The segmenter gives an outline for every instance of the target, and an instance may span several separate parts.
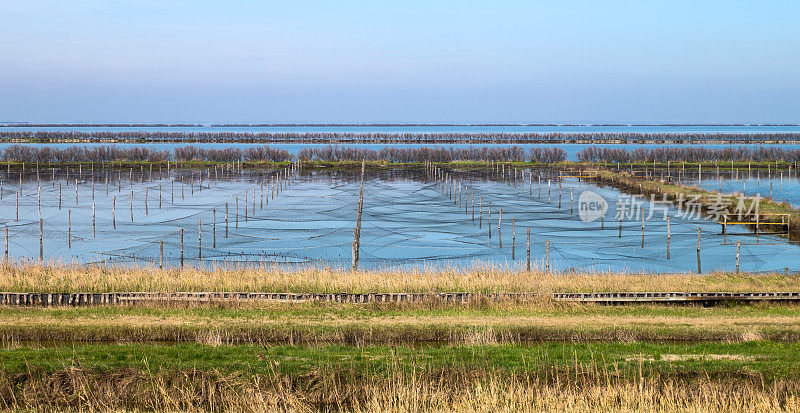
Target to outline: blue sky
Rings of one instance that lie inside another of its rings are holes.
[[[393,1],[163,1],[151,0],[85,1],[0,1],[0,121],[113,122],[777,122],[800,122],[800,3],[788,1]]]

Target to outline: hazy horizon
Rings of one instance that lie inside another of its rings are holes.
[[[788,1],[746,2],[636,2],[617,0],[605,2],[435,2],[409,1],[404,3],[299,1],[290,3],[245,1],[223,5],[207,1],[120,1],[28,2],[13,0],[0,3],[4,23],[0,30],[0,122],[61,123],[282,123],[555,123],[560,124],[633,123],[799,123],[800,79],[797,75],[800,5]]]

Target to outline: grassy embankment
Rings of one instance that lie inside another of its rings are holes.
[[[543,300],[528,302],[417,303],[413,304],[302,303],[155,304],[112,307],[0,307],[0,407],[28,409],[145,410],[182,409],[255,411],[337,409],[398,411],[597,410],[707,411],[800,409],[800,306],[789,304],[724,305],[715,307],[647,305],[621,306],[580,305]],[[322,269],[304,269],[293,272],[270,268],[206,271],[201,270],[109,269],[90,267],[42,267],[34,265],[4,268],[0,273],[0,290],[13,291],[209,291],[464,291],[487,292],[512,291],[780,291],[800,289],[800,278],[780,275],[686,274],[573,274],[556,276],[494,268],[440,271],[341,272]]]
[[[711,210],[712,206],[721,202],[728,206],[729,213],[733,213],[741,201],[743,206],[742,212],[755,211],[752,205],[753,200],[732,194],[709,191],[698,187],[633,176],[626,172],[616,172],[603,169],[596,171],[598,183],[612,186],[624,192],[635,194],[655,195],[657,200],[665,199],[676,204],[690,200],[699,204],[702,212],[707,213]],[[791,214],[789,220],[789,231],[791,239],[800,236],[800,210],[786,202],[778,201],[765,197],[760,200],[757,211],[762,214]],[[764,225],[762,231],[775,231],[775,228]],[[755,221],[753,216],[745,216],[746,220]],[[755,228],[755,223],[750,227]]]
[[[0,353],[0,406],[30,409],[145,410],[309,411],[314,410],[397,411],[596,411],[600,410],[647,411],[792,411],[800,408],[797,345],[751,343],[703,345],[585,344],[546,344],[533,346],[385,347],[207,346],[203,345],[155,346],[88,346],[21,349]]]
[[[25,341],[130,342],[191,342],[213,344],[275,343],[313,345],[327,344],[360,345],[368,344],[399,345],[430,343],[454,345],[491,344],[520,344],[552,341],[573,342],[611,341],[616,342],[686,342],[709,341],[742,342],[760,340],[791,343],[800,340],[800,307],[792,304],[729,305],[716,307],[651,305],[611,306],[543,302],[481,302],[469,304],[428,303],[406,304],[282,303],[142,304],[135,306],[98,307],[11,307],[0,309],[0,343],[9,346]]]

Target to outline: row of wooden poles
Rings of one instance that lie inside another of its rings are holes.
[[[471,191],[472,196],[472,221],[475,222],[475,205],[476,191],[467,187],[466,183],[454,177],[446,171],[430,162],[426,162],[425,166],[428,176],[435,180],[448,195],[449,199],[460,207],[463,200],[465,214],[469,214],[467,200]],[[519,178],[519,173],[522,172],[522,182],[524,186],[524,170],[508,167],[502,163],[493,163],[489,166],[498,172],[503,179],[508,178],[516,189]],[[666,216],[666,258],[671,260],[671,221],[669,216]],[[696,252],[697,260],[697,274],[702,273],[701,258],[701,228],[698,227]],[[545,240],[545,273],[550,272],[550,240]],[[526,246],[526,269],[530,272],[530,226],[526,230],[527,235]],[[498,209],[497,237],[499,245],[502,249],[502,235],[501,231],[502,217],[502,209]],[[512,260],[516,259],[515,239],[516,235],[515,224],[515,217],[512,217]],[[483,211],[482,206],[482,196],[478,194],[478,228],[482,228]],[[489,200],[487,218],[488,238],[492,238],[491,220],[492,202]],[[641,248],[645,248],[645,216],[642,212],[641,231]],[[741,242],[737,240],[736,267],[736,272],[739,272]],[[558,179],[558,208],[561,209],[562,181]],[[547,187],[547,202],[551,204],[551,190],[552,180],[548,178]],[[532,196],[533,171],[529,171],[528,175],[529,191],[529,196]],[[574,203],[573,188],[570,186],[570,215],[574,210]],[[542,187],[541,180],[541,175],[538,175],[538,197],[541,198]],[[622,238],[622,215],[619,220],[618,238]],[[604,228],[604,218],[601,214],[601,229]]]
[[[667,174],[665,178],[663,169],[657,169],[654,162],[652,171],[646,167],[644,171],[638,171],[644,173],[645,177],[649,179],[654,179],[656,170],[661,171],[660,178],[661,182],[667,180],[671,181],[672,177],[671,162],[667,161]],[[741,181],[742,185],[742,193],[746,193],[746,180],[743,173],[740,180],[740,168],[734,168],[733,162],[731,162],[729,175],[737,182]],[[722,179],[718,162],[716,160],[714,173],[718,184],[718,190],[722,191]],[[779,184],[781,191],[783,188],[784,172],[780,171],[776,161],[774,169],[775,173],[779,175]],[[703,173],[702,164],[697,164],[697,185],[700,186],[703,179]],[[678,181],[685,181],[685,162],[683,162],[682,167],[678,174]],[[796,168],[789,164],[786,171],[786,176],[790,181],[794,170],[796,175]],[[761,173],[762,169],[756,169],[756,181],[757,188],[760,188]],[[772,179],[772,165],[767,163],[767,179]],[[748,162],[748,171],[747,175],[748,179],[752,179],[752,165]],[[773,182],[769,182],[769,197],[773,198]],[[633,165],[629,165],[630,174],[634,175]],[[617,162],[617,170],[619,171],[621,165]]]
[[[267,204],[284,190],[301,170],[302,163],[293,163],[271,175],[268,183]],[[41,179],[37,165],[37,207],[39,215],[39,261],[44,259],[44,220],[41,216]],[[256,186],[252,190],[252,197],[249,196],[249,191],[245,191],[244,214],[244,221],[248,220],[250,200],[252,198],[252,215],[256,210]],[[16,211],[15,220],[19,222],[19,198],[22,191],[22,178],[24,174],[24,163],[19,178],[19,189],[16,193]],[[198,260],[202,260],[202,218],[198,216]],[[71,249],[72,241],[71,208],[67,212],[67,246]],[[212,208],[212,248],[216,248],[216,208]],[[180,266],[184,267],[184,227],[179,230],[180,236]],[[225,216],[224,220],[225,238],[229,237],[229,203],[225,201]],[[241,163],[234,163],[229,168],[215,167],[215,175],[218,179],[219,170],[225,173],[226,169],[241,172]],[[239,219],[239,196],[234,194],[235,212],[234,226],[238,229]],[[78,178],[74,178],[75,188],[75,206],[79,205],[78,186],[82,173],[81,167],[79,166]],[[96,237],[96,203],[92,202],[92,238]],[[5,227],[5,263],[9,263],[9,238],[8,227]],[[112,227],[116,231],[116,196],[112,196]],[[163,269],[164,263],[163,240],[159,240],[159,266]],[[134,202],[134,190],[130,194],[130,223],[134,222],[133,206]],[[144,201],[145,213],[149,214],[148,202],[150,189],[146,187]],[[264,183],[260,183],[260,210],[264,205]],[[175,179],[171,180],[171,202],[174,203],[174,189]],[[158,210],[162,208],[161,191],[161,185],[159,182]],[[59,182],[59,209],[62,209],[62,199],[61,182]],[[94,172],[92,167],[92,201],[95,196],[94,185]],[[0,177],[0,201],[3,197],[3,184],[4,180]],[[194,180],[191,179],[191,194],[194,195]],[[106,194],[108,197],[108,175],[106,175]],[[209,189],[211,176],[209,169],[207,184]],[[203,188],[202,170],[199,189]],[[181,185],[181,195],[183,198],[185,185]],[[67,172],[67,183],[69,183],[69,172]],[[129,176],[132,177],[132,168]],[[168,162],[168,173],[170,167]]]
[[[440,189],[446,192],[449,199],[460,208],[463,203],[465,216],[470,214],[468,201],[470,192],[472,196],[471,209],[471,220],[475,225],[475,209],[476,193],[475,189],[471,189],[462,181],[455,178],[441,168],[430,162],[425,162],[425,171],[429,178],[436,182]],[[530,228],[527,228],[526,253],[526,270],[531,272],[531,253]],[[492,240],[492,200],[487,203],[487,220],[488,238]],[[477,225],[480,230],[483,226],[483,204],[482,195],[477,195],[478,207],[478,214]],[[516,217],[512,217],[512,260],[516,260]],[[502,249],[502,209],[498,209],[497,236],[499,245]],[[550,240],[545,241],[545,272],[550,273]],[[501,164],[502,172],[505,176],[505,165]],[[492,162],[489,167],[496,168],[497,164]],[[550,186],[548,184],[548,199]]]
[[[465,214],[469,213],[466,199],[470,190],[465,184],[431,162],[426,162],[425,167],[428,175],[441,185],[442,189],[447,191],[449,198],[460,206],[463,202]],[[295,163],[271,176],[268,186],[267,203],[284,189],[301,167],[301,163]],[[359,258],[365,165],[362,160],[360,187],[352,249],[352,269],[356,269]],[[519,178],[519,170],[494,161],[490,167],[511,180],[516,188]],[[202,259],[202,219],[198,217],[198,259]],[[37,168],[37,207],[41,216],[41,180]],[[216,209],[212,209],[212,230],[213,248],[216,248]],[[667,259],[670,259],[670,243],[671,239],[670,218],[667,216]],[[182,267],[184,262],[184,228],[179,230],[181,250],[180,261]],[[697,260],[698,273],[701,273],[700,250],[701,231],[698,227]],[[16,195],[16,220],[19,221],[19,196],[22,191],[22,182],[23,170],[20,176],[20,188]],[[502,221],[502,209],[498,209],[498,243],[502,247],[501,225]],[[482,229],[482,196],[478,196],[478,227]],[[488,202],[488,237],[492,239],[491,222],[492,201]],[[527,268],[530,272],[530,228],[527,228]],[[71,210],[68,210],[68,245],[71,249],[72,236],[71,221]],[[512,220],[512,259],[515,259],[515,220],[515,216]],[[229,204],[225,202],[225,237],[228,238]],[[43,220],[40,216],[40,258],[43,259]],[[238,228],[239,218],[239,202],[238,194],[235,198],[235,227]],[[116,195],[112,202],[112,225],[116,230]],[[550,240],[546,240],[545,270],[549,272],[549,249]],[[95,203],[92,201],[92,230],[94,238],[96,225],[95,212]],[[79,167],[78,176],[75,180],[76,198],[76,205],[78,205],[78,183],[83,171]],[[163,241],[159,241],[159,265],[163,268]],[[245,222],[248,218],[249,193],[245,190]],[[561,209],[562,182],[558,179],[558,208]],[[475,222],[475,190],[472,188],[472,221]],[[130,210],[131,222],[134,222],[133,208],[134,192],[130,193]],[[551,204],[551,193],[552,179],[547,180],[547,200]],[[5,255],[8,262],[8,228],[5,228]],[[570,214],[573,213],[574,202],[573,189],[570,186]],[[740,242],[737,242],[736,267],[738,273],[740,253]],[[642,215],[642,249],[645,241],[645,219]],[[529,195],[532,195],[533,172],[529,171]],[[263,209],[264,200],[263,191],[265,183],[261,183],[260,209]],[[148,214],[148,192],[149,188],[145,188],[145,213]],[[541,198],[542,188],[541,174],[538,178],[538,197]],[[252,194],[252,210],[255,214],[255,185]],[[175,179],[172,179],[171,202],[174,202],[174,187]],[[622,237],[622,220],[620,216],[618,237]],[[94,200],[94,175],[92,167],[92,197]],[[3,178],[0,178],[0,199],[2,199]],[[233,164],[232,169],[241,171],[241,164]],[[61,207],[61,185],[59,181],[59,210]],[[161,184],[159,184],[159,210],[161,207]],[[211,173],[209,169],[207,182],[210,188]],[[202,191],[203,181],[202,172],[199,187]],[[108,194],[108,175],[106,175],[106,194]],[[181,195],[183,198],[185,185],[181,185]],[[192,196],[194,193],[194,179],[191,183]],[[215,176],[218,180],[219,172],[215,166]],[[133,177],[132,168],[128,175]],[[521,179],[524,185],[524,171]],[[224,174],[226,168],[220,168]],[[600,227],[604,226],[603,219]],[[121,178],[119,188],[121,192]]]

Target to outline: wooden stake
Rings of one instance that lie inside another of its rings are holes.
[[[502,209],[499,209],[498,227],[497,228],[498,235],[499,247],[502,248],[501,226],[502,214]]]
[[[645,217],[643,212],[642,215],[642,237],[641,248],[644,248],[645,236]]]
[[[702,273],[701,270],[700,247],[701,235],[701,230],[699,227],[697,230],[698,237],[697,244],[697,273],[700,274]]]
[[[212,224],[212,240],[213,238],[212,244],[213,242],[212,247],[216,249],[216,213],[215,209],[212,209],[212,217],[213,215]]]
[[[40,218],[40,232],[39,236],[40,246],[40,253],[39,260],[43,262],[43,220],[44,219]]]
[[[482,227],[482,196],[479,196],[479,229],[483,228]]]
[[[570,213],[572,216],[573,212],[574,199],[573,194],[573,189],[574,188],[570,187]]]
[[[531,264],[530,257],[530,228],[527,228],[527,232],[526,253],[526,267],[528,272],[532,271],[531,270],[531,267],[530,262]]]
[[[546,265],[545,272],[546,274],[550,272],[550,263],[549,258],[550,246],[550,242],[548,239],[546,242]]]
[[[515,260],[515,217],[512,217],[512,260]]]
[[[202,222],[200,217],[198,217],[198,259],[201,260],[202,258]]]
[[[740,253],[741,241],[737,241],[736,263],[736,271],[737,275],[739,273],[740,261]]]
[[[670,258],[670,254],[671,234],[670,221],[670,217],[667,217],[667,257],[668,261]]]
[[[180,265],[182,269],[184,266],[184,230],[182,227],[180,230]]]
[[[164,256],[163,249],[163,240],[160,240],[159,243],[160,254],[159,263],[159,268],[162,269],[163,269]]]

